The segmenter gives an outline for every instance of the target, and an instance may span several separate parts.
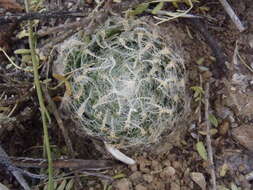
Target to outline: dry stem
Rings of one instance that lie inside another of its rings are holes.
[[[241,33],[242,32],[247,28],[245,27],[244,27],[240,20],[235,13],[229,4],[226,0],[219,0],[222,5],[227,13],[230,17],[233,22]]]
[[[210,162],[211,168],[211,172],[212,186],[212,190],[217,190],[216,181],[216,179],[214,167],[213,154],[211,142],[210,129],[210,122],[208,118],[209,118],[209,82],[206,83],[205,92],[205,116],[207,131],[206,141],[208,153],[208,157]]]

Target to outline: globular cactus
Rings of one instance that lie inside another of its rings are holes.
[[[128,20],[121,18],[110,18],[90,36],[85,36],[80,33],[76,34],[62,44],[60,50],[58,62],[62,67],[63,73],[70,76],[69,81],[72,87],[72,91],[73,95],[65,102],[69,107],[75,121],[78,121],[84,131],[89,135],[99,137],[103,139],[108,143],[115,144],[121,147],[153,143],[159,140],[160,135],[165,131],[173,130],[175,122],[181,117],[184,110],[185,82],[185,75],[184,62],[178,50],[178,46],[169,38],[161,35],[157,27],[142,20]]]

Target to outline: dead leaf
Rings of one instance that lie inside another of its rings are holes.
[[[243,146],[251,151],[253,151],[253,125],[240,125],[242,126],[233,129],[232,132],[233,137]]]
[[[72,89],[71,85],[68,80],[68,78],[62,75],[58,74],[53,74],[53,77],[61,82],[64,82],[66,88],[66,92],[68,96],[71,96],[72,94]]]
[[[229,122],[228,121],[224,121],[219,125],[219,129],[218,130],[220,135],[222,135],[222,136],[226,135],[229,129]]]
[[[0,7],[6,10],[7,13],[7,11],[10,12],[21,12],[23,9],[20,4],[19,5],[16,1],[12,0],[0,0]]]
[[[220,176],[223,177],[225,176],[229,168],[227,163],[224,163],[220,169]]]
[[[190,175],[192,180],[201,187],[202,190],[206,190],[206,182],[205,178],[203,174],[198,172],[192,172]]]

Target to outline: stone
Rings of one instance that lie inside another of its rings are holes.
[[[129,178],[132,182],[134,184],[138,184],[142,182],[143,180],[141,172],[138,171],[134,172],[131,176],[130,174]]]
[[[162,172],[160,173],[160,177],[163,178],[167,178],[175,175],[176,171],[173,167],[169,166],[165,168],[164,168]]]
[[[139,185],[136,185],[135,190],[148,190],[146,187],[141,184],[137,184]]]
[[[180,190],[180,185],[176,184],[178,183],[172,182],[170,186],[170,189],[173,190]]]
[[[138,164],[133,164],[135,165],[131,165],[129,166],[132,172],[134,172],[138,170],[137,165]]]
[[[116,190],[130,190],[132,185],[130,181],[128,179],[124,178],[125,179],[122,179],[116,182],[115,187]]]
[[[139,157],[138,159],[139,167],[140,171],[144,173],[149,173],[150,171],[151,170],[147,167],[150,166],[151,162],[150,164],[150,161],[143,157]]]
[[[149,174],[145,174],[144,173],[143,178],[146,182],[151,183],[153,180],[153,176]]]
[[[173,161],[172,164],[172,166],[176,169],[180,169],[181,167],[181,163],[177,161]]]
[[[151,165],[151,169],[154,171],[158,171],[162,169],[161,165],[158,161],[154,160],[152,160]]]
[[[163,163],[164,166],[171,166],[171,164],[170,160],[165,160]]]

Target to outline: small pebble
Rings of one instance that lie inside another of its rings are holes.
[[[153,180],[153,176],[149,174],[145,174],[144,173],[143,178],[146,182],[151,183]]]
[[[130,175],[129,179],[130,177],[131,181],[137,182],[136,181],[138,182],[142,180],[142,176],[141,172],[137,171],[135,172],[131,175]]]
[[[151,164],[149,160],[145,159],[144,157],[140,157],[138,160],[140,172],[141,171],[144,173],[149,173],[149,169],[146,167],[149,166]]]
[[[162,172],[160,173],[160,177],[166,179],[167,178],[175,175],[176,171],[173,167],[169,166],[165,168],[164,168]]]
[[[172,165],[175,169],[180,169],[181,168],[180,164],[181,166],[180,162],[176,161],[174,161],[173,160]]]
[[[138,164],[133,164],[135,165],[131,165],[129,166],[132,172],[134,172],[138,170],[137,165]]]
[[[154,171],[160,171],[162,169],[161,165],[158,161],[154,160],[152,160],[151,165],[151,169]]]
[[[128,179],[124,178],[125,179],[122,179],[116,182],[115,187],[117,190],[130,190],[131,186],[132,186],[130,181]]]
[[[180,185],[176,184],[178,183],[172,182],[171,185],[170,189],[173,190],[180,190]]]
[[[171,162],[168,160],[167,160],[163,162],[163,165],[167,166],[171,166]]]
[[[147,188],[141,184],[137,184],[139,185],[136,185],[135,190],[147,190]]]

